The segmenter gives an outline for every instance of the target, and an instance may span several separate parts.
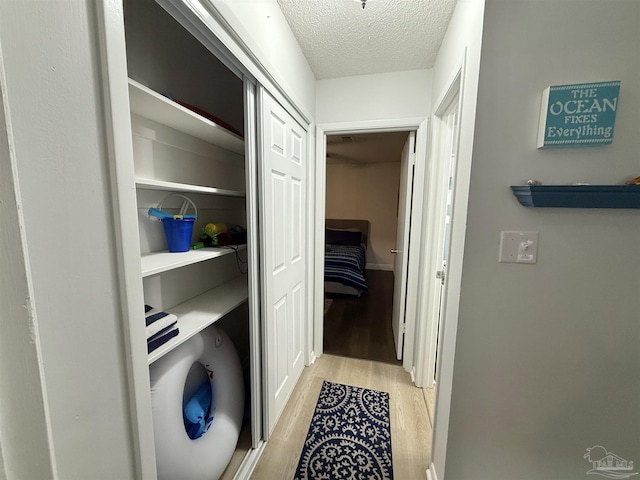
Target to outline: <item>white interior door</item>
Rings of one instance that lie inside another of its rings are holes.
[[[265,430],[267,435],[271,433],[304,367],[303,353],[304,323],[307,301],[305,280],[307,207],[306,209],[307,179],[306,132],[268,93],[261,89],[259,99],[261,114],[260,136],[261,194],[261,260],[263,284],[263,335],[266,340],[264,369],[266,400]]]
[[[438,200],[438,205],[434,211],[434,216],[439,228],[435,246],[436,255],[435,264],[437,269],[435,273],[436,280],[433,284],[433,291],[430,297],[434,299],[431,318],[428,322],[430,332],[428,348],[428,373],[427,386],[433,385],[437,379],[437,361],[440,348],[440,339],[442,328],[442,321],[445,315],[445,301],[447,282],[447,265],[449,257],[449,251],[451,224],[453,209],[453,197],[455,182],[455,171],[457,152],[457,123],[459,104],[458,97],[456,94],[442,115],[438,116],[435,137],[437,145],[437,158],[440,175],[439,183],[436,187]]]
[[[448,165],[448,174],[446,178],[446,200],[443,214],[444,220],[442,228],[440,241],[442,253],[441,260],[441,267],[436,273],[436,278],[440,280],[438,296],[438,313],[436,321],[436,327],[435,344],[433,347],[434,354],[433,379],[436,380],[438,348],[441,328],[441,323],[444,316],[444,306],[443,299],[445,295],[447,274],[447,260],[449,256],[449,251],[451,224],[451,220],[453,208],[453,198],[454,178],[456,159],[456,132],[455,128],[456,124],[457,102],[450,114],[443,120],[446,126],[447,143],[450,149]]]
[[[415,132],[410,132],[402,152],[401,161],[401,170],[399,190],[398,217],[396,248],[391,251],[395,253],[394,272],[394,288],[392,318],[392,323],[397,359],[401,360],[403,355],[407,281],[409,234],[411,214],[411,204],[413,180],[415,151]]]

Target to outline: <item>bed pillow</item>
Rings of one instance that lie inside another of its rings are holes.
[[[335,245],[342,245],[357,246],[361,244],[362,240],[362,232],[358,231],[337,230],[331,229],[325,229],[325,243]]]

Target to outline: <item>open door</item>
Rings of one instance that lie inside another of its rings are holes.
[[[401,161],[401,169],[399,191],[397,233],[396,248],[391,250],[395,254],[394,269],[394,286],[392,320],[392,325],[397,359],[401,360],[403,356],[405,321],[409,245],[411,212],[411,205],[415,159],[415,132],[410,132],[402,152]]]
[[[437,363],[440,356],[441,345],[442,323],[445,317],[445,301],[448,282],[447,268],[450,264],[449,251],[452,217],[454,213],[453,203],[455,186],[460,106],[458,91],[459,84],[457,82],[440,109],[434,117],[434,129],[433,133],[434,153],[433,182],[430,186],[434,200],[432,206],[426,214],[430,217],[433,236],[429,253],[429,259],[425,265],[424,279],[425,285],[425,330],[424,341],[420,347],[421,357],[416,369],[416,384],[422,387],[433,388],[437,379]]]
[[[458,98],[456,97],[442,119],[443,124],[441,133],[444,141],[445,150],[443,154],[443,160],[447,165],[447,154],[448,156],[448,173],[446,177],[446,198],[442,215],[443,219],[439,243],[442,254],[440,260],[440,269],[436,271],[435,275],[440,281],[435,284],[436,293],[435,295],[438,299],[438,310],[435,325],[436,332],[434,337],[433,354],[433,370],[431,374],[435,384],[436,380],[439,341],[445,305],[443,301],[446,295],[447,263],[449,256],[449,250],[451,226],[451,220],[453,209],[453,195],[455,176],[455,169],[457,153],[457,131],[456,127],[458,104]]]
[[[261,250],[263,335],[266,341],[264,353],[264,370],[266,401],[265,434],[270,435],[303,370],[304,323],[307,311],[306,278],[307,175],[306,132],[263,88],[259,90],[259,102],[261,125],[259,137],[261,193],[259,206],[261,223]]]

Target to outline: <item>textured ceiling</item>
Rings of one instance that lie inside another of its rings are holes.
[[[430,68],[431,69],[457,0],[368,0],[363,10],[359,0],[277,0],[317,79]]]
[[[327,164],[339,164],[362,165],[373,163],[377,163],[400,162],[402,150],[406,141],[409,132],[392,132],[388,133],[337,135],[327,136]]]

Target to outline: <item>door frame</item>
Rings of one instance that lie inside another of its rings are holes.
[[[315,195],[315,209],[314,222],[315,230],[314,245],[313,322],[313,349],[311,361],[322,355],[323,347],[324,266],[326,179],[326,143],[328,135],[334,135],[412,131],[416,131],[416,164],[413,194],[413,206],[423,205],[425,179],[427,163],[428,118],[422,117],[413,118],[317,124],[315,138],[316,142]],[[415,361],[414,356],[414,346],[418,294],[419,262],[409,263],[407,286],[407,296],[405,340],[403,351],[403,368],[414,376]],[[422,215],[413,215],[409,227],[412,234],[409,250],[410,258],[420,259],[422,223]]]
[[[423,321],[416,336],[417,357],[415,379],[418,387],[433,389],[436,365],[436,347],[439,351],[443,345],[438,340],[442,332],[442,324],[438,330],[438,318],[444,319],[447,278],[445,278],[442,295],[442,304],[436,297],[436,284],[441,282],[435,276],[435,271],[441,268],[442,241],[441,234],[447,192],[444,185],[445,176],[449,177],[450,160],[445,160],[443,155],[450,156],[452,148],[458,155],[459,145],[459,133],[454,138],[453,147],[441,144],[449,133],[447,121],[453,101],[457,99],[455,124],[454,130],[459,132],[462,107],[461,95],[463,70],[461,66],[450,79],[444,92],[433,106],[430,170],[427,188],[429,195],[424,213],[425,247],[421,271],[420,288],[423,293],[418,311]],[[455,200],[456,165],[454,163],[453,168],[454,198]],[[446,260],[448,266],[451,255],[450,251]],[[451,211],[451,221],[453,221],[453,211]]]

